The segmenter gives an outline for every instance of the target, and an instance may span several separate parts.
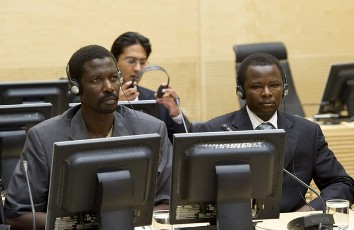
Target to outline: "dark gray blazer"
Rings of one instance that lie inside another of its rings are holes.
[[[81,113],[81,105],[77,105],[60,115],[47,120],[33,127],[28,131],[25,145],[21,155],[21,160],[27,160],[30,167],[29,179],[32,183],[31,188],[36,211],[46,212],[51,168],[53,144],[54,142],[75,140],[86,139],[90,138]],[[172,146],[168,138],[166,127],[162,121],[144,113],[132,110],[122,106],[114,114],[114,124],[112,136],[121,136],[142,134],[149,133],[157,133],[161,135],[160,154],[155,199],[155,203],[168,203],[170,194],[170,186],[172,162]],[[25,175],[19,164],[17,164],[13,175],[9,183],[6,195],[5,212],[7,218],[17,217],[27,212],[31,212],[31,209]],[[141,123],[136,120],[138,115]]]
[[[329,148],[321,129],[319,125],[304,118],[288,114],[278,111],[278,128],[286,131],[285,155],[284,160],[284,168],[293,173],[295,172],[296,176],[309,185],[312,178],[321,192],[321,197],[325,200],[336,198],[348,199],[352,204],[354,200],[354,181],[346,172],[342,165],[337,160],[333,153]],[[244,130],[252,130],[253,128],[245,106],[240,109],[241,110],[222,115],[210,120],[201,126],[200,131],[204,132],[219,131],[222,124],[227,124],[233,131]],[[294,211],[306,204],[304,199],[307,189],[284,173],[283,182],[282,193],[281,212],[289,212]],[[319,199],[317,198],[310,202],[310,205],[317,210],[322,210],[322,205]]]

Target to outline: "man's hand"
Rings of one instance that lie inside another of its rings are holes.
[[[133,83],[133,87],[131,87],[132,83],[132,81],[127,81],[129,82],[124,83],[121,87],[119,94],[119,101],[133,101],[138,97],[140,93],[138,92],[136,87],[137,83],[135,82]]]
[[[311,207],[311,206],[307,204],[307,205],[302,206],[302,207],[295,211],[298,212],[302,212],[311,211],[315,211],[315,209]]]
[[[174,89],[169,86],[169,87],[162,90],[163,94],[163,97],[159,98],[156,96],[156,92],[155,94],[156,100],[159,104],[162,104],[168,109],[171,116],[174,117],[178,116],[180,113],[179,109],[175,101],[175,98],[178,98],[178,96]],[[162,84],[162,85],[166,86],[166,83]]]

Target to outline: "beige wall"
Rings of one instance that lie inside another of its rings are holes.
[[[239,107],[235,93],[235,75],[233,45],[238,44],[256,42],[281,41],[286,44],[292,72],[296,86],[307,115],[312,116],[317,111],[331,63],[346,62],[354,62],[354,4],[348,0],[295,1],[285,0],[271,0],[267,1],[255,0],[175,0],[167,1],[161,0],[147,1],[143,0],[127,1],[117,1],[105,0],[101,1],[83,0],[70,1],[66,0],[56,1],[33,0],[29,1],[12,0],[0,2],[0,81],[56,79],[65,75],[65,66],[72,53],[82,46],[95,43],[110,48],[112,41],[120,34],[127,31],[138,31],[150,38],[153,50],[150,62],[164,67],[171,75],[171,84],[180,95],[184,110],[192,120],[205,120],[221,114],[235,110]],[[158,86],[156,79],[164,81],[163,77],[152,77],[144,76],[143,84],[154,89]]]

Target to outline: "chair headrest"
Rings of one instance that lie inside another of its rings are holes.
[[[279,61],[282,60],[286,60],[287,58],[287,52],[285,47],[283,43],[281,42],[272,42],[270,43],[257,43],[240,45],[236,45],[233,47],[235,52],[236,58],[236,63],[238,63],[242,62],[245,58],[254,53],[260,52],[263,53],[267,53],[272,55],[276,57]]]

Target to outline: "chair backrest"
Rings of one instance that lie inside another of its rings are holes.
[[[254,53],[268,53],[274,56],[279,60],[282,67],[286,75],[289,93],[284,98],[285,104],[285,108],[283,103],[280,105],[279,110],[284,111],[291,114],[298,115],[304,117],[305,113],[303,109],[299,98],[296,91],[288,60],[287,59],[287,52],[285,46],[282,42],[275,42],[271,43],[257,43],[237,45],[233,47],[236,57],[236,73],[241,63],[245,58]],[[241,100],[241,98],[239,98],[241,106],[245,105],[245,100]],[[237,78],[236,81],[237,84]]]

